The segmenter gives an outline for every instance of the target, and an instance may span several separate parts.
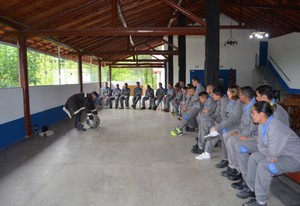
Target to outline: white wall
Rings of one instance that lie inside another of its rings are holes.
[[[282,78],[291,89],[300,89],[300,83],[299,79],[300,75],[300,33],[291,33],[286,35],[274,38],[269,40],[269,49],[268,54],[274,59],[277,64],[283,71],[290,80],[291,81],[288,81],[281,71],[277,68],[275,64],[271,61],[273,65]]]
[[[41,86],[35,86],[29,87],[30,105],[30,110],[31,114],[33,114],[53,108],[63,105],[66,101],[68,97],[74,94],[79,92],[80,88],[78,84],[74,85],[63,85]],[[0,89],[0,124],[24,117],[23,98],[22,89],[18,87],[19,88],[6,88]],[[83,88],[84,92],[91,92],[98,88],[98,83],[91,83],[89,84],[84,84]]]
[[[234,39],[238,41],[238,45],[234,46],[224,46],[225,41],[230,37],[230,30],[220,30],[220,67],[227,68],[232,68],[237,70],[237,84],[240,86],[244,86],[248,85],[252,86],[253,80],[253,72],[255,68],[255,55],[259,50],[259,43],[257,40],[249,39],[249,36],[252,30],[232,30],[232,34]],[[205,53],[205,36],[187,36],[186,41],[186,66],[187,64],[186,82],[188,82],[190,78],[190,70],[197,69],[204,69]],[[178,56],[174,56],[174,82],[178,81]],[[231,19],[221,13],[220,18],[220,25],[229,25],[231,24],[230,20]],[[174,37],[174,44],[178,46],[178,41],[176,37]],[[232,23],[234,26],[235,22]]]

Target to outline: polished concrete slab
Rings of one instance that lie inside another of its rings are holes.
[[[200,161],[196,160],[190,150],[195,141],[196,133],[190,133],[174,138],[169,135],[169,131],[179,123],[171,114],[158,111],[125,109],[123,110],[105,109],[100,111],[101,125],[94,129],[89,129],[85,132],[79,132],[73,129],[73,120],[66,120],[51,127],[55,132],[55,136],[45,137],[33,137],[12,146],[0,152],[0,206],[52,206],[56,205],[71,206],[91,206],[95,205],[106,206],[194,206],[209,205],[213,206],[228,205],[241,205],[245,200],[238,199],[235,195],[237,191],[230,187],[231,181],[219,175],[221,171],[214,166],[220,159],[220,148],[216,148],[212,159],[208,161]],[[268,205],[277,206],[283,205],[277,197],[272,194]]]

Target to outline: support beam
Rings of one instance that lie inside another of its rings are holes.
[[[127,36],[131,35],[144,36],[154,36],[177,35],[206,35],[206,28],[202,27],[188,27],[182,28],[174,27],[170,28],[160,27],[147,27],[133,28],[127,27],[129,28],[103,28],[81,29],[72,29],[50,30],[38,30],[16,31],[7,31],[4,33],[4,37],[15,37],[21,35],[32,37],[36,36],[51,37],[58,37],[60,36],[64,37],[77,36]]]
[[[98,59],[98,79],[100,89],[102,86],[102,76],[101,72],[102,72],[101,64],[101,60]]]
[[[150,51],[136,51],[128,50],[126,51],[85,51],[80,53],[83,55],[92,55],[96,56],[109,55],[178,55],[178,51],[168,51],[164,50]],[[75,55],[78,53],[72,52],[67,53],[70,55]]]
[[[110,89],[112,86],[112,68],[110,64],[109,66],[109,81]]]
[[[205,68],[204,72],[205,76],[205,83],[206,85],[211,84],[218,86],[219,67],[219,35],[220,37],[219,28],[219,0],[210,0],[205,2],[206,13],[207,31],[205,49],[206,53],[205,54]]]
[[[184,15],[188,18],[203,26],[206,26],[206,22],[189,11],[173,2],[174,1],[168,0],[163,0],[163,2],[175,9],[179,11],[180,13]]]
[[[118,15],[117,4],[117,0],[111,0],[111,13],[112,23],[112,27],[117,27],[117,19],[118,21],[117,17]]]
[[[110,62],[114,63],[123,62],[141,63],[146,62],[156,63],[160,63],[167,62],[167,59],[134,59],[136,60],[132,59],[123,59],[125,60],[119,59],[101,59],[102,62]]]
[[[25,133],[26,137],[28,137],[32,135],[31,123],[30,114],[30,100],[29,93],[28,74],[27,56],[26,39],[24,36],[18,36],[18,40],[19,48],[18,53],[19,51],[19,59],[18,57],[19,63],[19,76],[22,90],[23,94],[23,103],[24,111],[25,129]]]
[[[81,94],[83,91],[83,83],[82,68],[82,54],[79,53],[78,56],[78,74],[80,89]]]
[[[174,82],[173,78],[174,74],[173,57],[174,56],[169,56],[168,61],[167,67],[168,69],[168,80],[169,82],[173,82],[174,84],[173,80]],[[172,51],[173,49],[172,44],[173,46],[173,36],[168,36],[168,51]]]
[[[186,40],[185,36],[178,36],[178,46],[179,50],[178,61],[179,71],[178,78],[179,76],[178,82],[182,80],[182,81],[187,82],[186,77]],[[185,23],[185,16],[179,12],[178,25],[183,27],[184,29]]]

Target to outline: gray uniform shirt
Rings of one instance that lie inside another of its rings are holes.
[[[265,125],[259,124],[258,131],[258,142],[257,146],[259,151],[269,160],[276,160],[280,156],[288,156],[292,157],[300,162],[300,138],[296,135],[294,131],[284,124],[279,120],[275,118],[272,118],[267,127],[263,136],[263,127],[267,125],[267,122]]]
[[[280,105],[276,103],[275,102],[276,106],[277,106],[275,111],[273,115],[275,115],[273,116],[284,124],[288,126],[288,127],[290,126],[289,121],[289,116],[286,110]]]
[[[238,98],[235,100],[230,100],[228,104],[227,105],[226,111],[227,111],[226,117],[219,123],[215,124],[213,127],[217,130],[225,129],[229,131],[234,129],[238,128],[238,127],[240,123],[243,111],[243,105]]]
[[[158,88],[156,92],[156,97],[163,97],[165,94],[165,89],[163,88]]]
[[[254,97],[248,105],[246,105],[244,104],[243,108],[243,112],[240,125],[238,129],[238,132],[240,136],[243,136],[250,137],[255,134],[256,135],[258,127],[258,125],[254,124],[251,117],[252,108],[255,102],[256,102]]]
[[[197,120],[199,124],[201,121],[201,119],[206,119],[208,121],[211,119],[214,114],[215,110],[217,106],[217,104],[212,97],[209,96],[205,103],[204,104],[203,109],[208,109],[208,113],[203,113],[202,111],[198,113]]]
[[[222,95],[224,96],[218,101],[217,102],[217,106],[214,113],[213,117],[212,117],[214,122],[217,123],[219,123],[226,117],[227,113],[226,109],[229,101],[228,97],[226,95]]]

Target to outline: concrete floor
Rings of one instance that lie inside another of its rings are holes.
[[[178,122],[171,114],[158,111],[125,109],[121,110],[100,110],[101,125],[95,129],[89,129],[85,132],[77,132],[73,127],[73,119],[62,122],[51,128],[55,131],[55,135],[50,137],[34,137],[14,145],[5,150],[0,152],[0,206],[54,206],[58,205],[67,206],[88,206],[92,205],[109,206],[202,206],[206,205],[213,206],[241,205],[245,200],[238,199],[235,195],[237,191],[229,186],[232,182],[219,175],[222,170],[215,168],[215,164],[220,161],[220,148],[216,148],[213,159],[208,161],[199,161],[194,159],[195,155],[190,152],[192,146],[195,142],[196,133],[190,133],[174,138],[169,136],[169,131],[176,126]],[[272,194],[268,205],[275,206],[284,205]]]

